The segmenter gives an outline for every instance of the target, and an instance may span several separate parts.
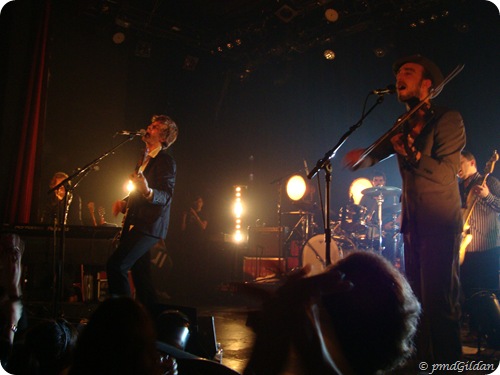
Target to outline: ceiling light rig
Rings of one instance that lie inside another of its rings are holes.
[[[410,20],[409,26],[410,28],[414,29],[418,27],[423,27],[429,24],[431,24],[437,22],[441,19],[448,18],[450,14],[449,10],[442,10],[439,14],[437,13],[432,13],[428,15],[424,16],[420,16],[420,17],[411,21]]]
[[[236,51],[237,49],[241,48],[243,44],[243,40],[240,37],[232,39],[228,39],[224,42],[218,42],[216,46],[216,47],[211,49],[210,52],[213,55],[228,53],[232,51]]]

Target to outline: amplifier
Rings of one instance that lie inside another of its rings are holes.
[[[283,242],[286,236],[286,231],[285,227],[250,227],[248,237],[248,248],[247,255],[258,257],[280,257],[280,250]],[[279,237],[281,232],[281,238]]]

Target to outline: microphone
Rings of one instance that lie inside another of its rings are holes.
[[[392,94],[396,92],[396,86],[392,84],[390,84],[385,88],[372,90],[370,93],[370,94],[381,95]]]
[[[116,135],[135,136],[143,136],[146,134],[146,130],[145,129],[141,129],[137,131],[122,130],[117,132],[116,131]]]

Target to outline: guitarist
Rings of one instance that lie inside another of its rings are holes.
[[[500,206],[500,181],[491,175],[487,176],[486,183],[483,185],[484,177],[477,170],[476,158],[471,152],[464,150],[461,154],[461,168],[458,173],[460,180],[459,185],[465,210],[469,195],[477,196],[477,201],[470,216],[470,233],[473,239],[468,246],[464,261],[461,267],[461,278],[464,295],[468,299],[475,291],[487,289],[494,290],[499,289],[498,276],[499,255],[500,247],[500,224],[499,220]]]
[[[176,176],[176,163],[167,149],[175,142],[178,132],[177,125],[170,117],[163,115],[153,117],[142,139],[146,145],[146,151],[145,156],[136,173],[131,176],[136,189],[125,199],[115,202],[113,206],[113,214],[127,213],[117,249],[111,256],[107,263],[107,273],[110,295],[131,295],[131,290],[128,279],[128,271],[131,270],[136,291],[136,297],[154,315],[157,301],[156,291],[152,283],[151,270],[150,250],[157,242],[166,237],[169,223],[170,211]]]

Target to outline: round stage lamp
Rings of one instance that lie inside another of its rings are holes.
[[[373,185],[369,179],[365,178],[357,178],[351,183],[349,191],[350,196],[348,197],[353,200],[354,204],[359,205],[360,202],[363,196],[364,195],[360,192],[365,189],[373,187]]]
[[[307,186],[305,181],[303,177],[298,175],[294,175],[288,180],[286,188],[287,194],[290,199],[294,201],[297,201],[303,198],[306,192]]]

